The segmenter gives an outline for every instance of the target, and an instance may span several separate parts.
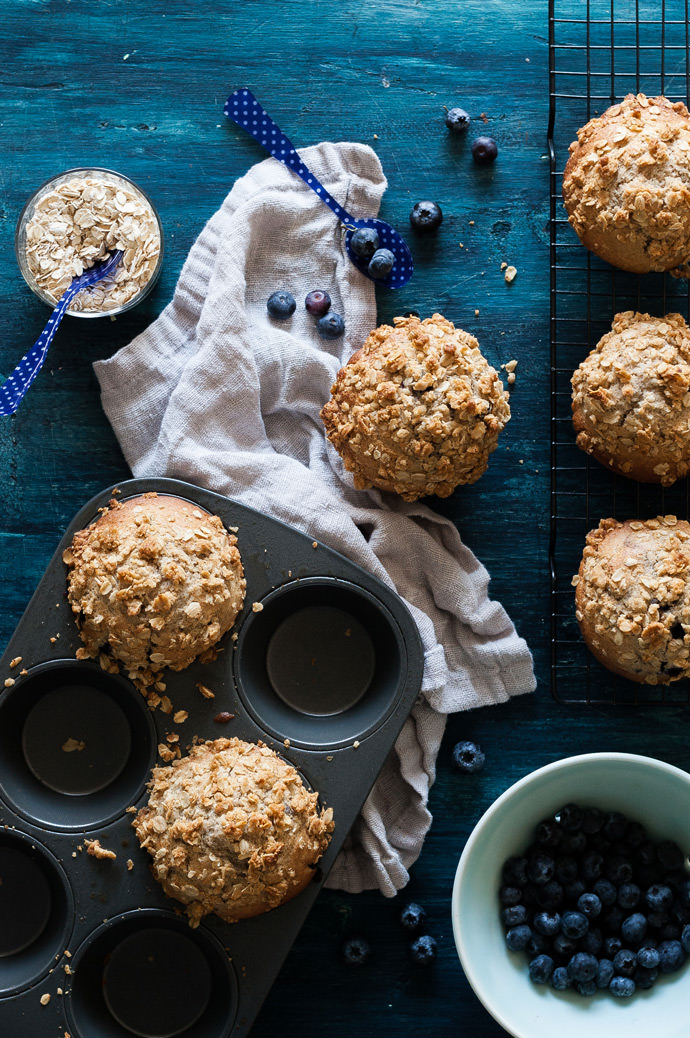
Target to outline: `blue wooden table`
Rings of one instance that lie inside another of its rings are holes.
[[[155,291],[140,307],[112,321],[65,320],[44,369],[16,417],[0,420],[0,640],[4,648],[69,519],[93,494],[130,474],[100,405],[92,361],[110,356],[150,323],[169,300],[188,249],[233,184],[262,153],[222,118],[223,101],[232,88],[249,85],[299,147],[325,139],[359,140],[375,147],[389,181],[381,215],[403,229],[413,203],[426,197],[441,204],[445,218],[439,234],[415,242],[416,275],[403,291],[378,293],[379,321],[412,309],[427,317],[436,310],[476,335],[491,364],[518,359],[510,423],[483,479],[433,506],[449,516],[492,575],[491,595],[503,603],[533,650],[539,683],[536,693],[505,705],[450,717],[431,797],[432,827],[408,888],[397,898],[322,892],[255,1024],[254,1034],[395,1036],[425,1034],[493,1038],[504,1033],[480,1005],[463,976],[453,944],[449,908],[455,865],[473,825],[498,794],[528,771],[572,752],[608,749],[648,753],[689,769],[685,703],[646,709],[562,703],[550,695],[549,496],[550,479],[549,306],[548,18],[546,0],[395,0],[320,2],[316,0],[118,0],[14,0],[3,5],[0,31],[0,129],[3,155],[0,194],[0,311],[3,317],[0,371],[6,375],[37,336],[48,314],[20,278],[13,251],[14,228],[25,198],[48,176],[71,167],[97,164],[122,171],[147,190],[157,203],[167,240],[164,270]],[[428,970],[411,965],[397,915],[410,897],[423,903],[439,947],[438,961]],[[451,768],[451,747],[459,738],[477,740],[487,755],[483,772],[463,777]],[[374,954],[363,969],[346,968],[339,957],[342,938],[351,932],[367,936]],[[472,162],[468,141],[485,132],[498,141],[498,161],[483,169]],[[443,106],[466,107],[473,120],[468,139],[448,136]],[[507,285],[501,264],[515,264],[518,276]]]

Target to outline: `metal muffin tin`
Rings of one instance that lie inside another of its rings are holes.
[[[224,1038],[246,1035],[419,692],[424,662],[418,630],[407,608],[387,586],[339,554],[286,525],[221,496],[173,479],[134,479],[104,490],[75,515],[12,637],[0,665],[4,686],[0,699],[0,1034],[21,1038],[49,1035],[76,1038]],[[236,737],[266,743],[288,760],[334,812],[335,832],[310,886],[290,902],[263,915],[229,925],[210,915],[192,930],[178,903],[166,897],[149,872],[149,855],[138,846],[127,809],[143,805],[151,769],[159,760],[157,747],[174,731],[184,755],[194,738]],[[164,674],[173,713],[149,710],[145,699],[124,676],[108,674],[95,663],[74,659],[81,642],[66,594],[66,568],[61,555],[76,531],[88,525],[115,494],[121,500],[149,491],[183,497],[220,516],[227,528],[235,528],[248,586],[244,607],[214,662]],[[88,854],[86,840],[97,840],[117,858],[102,860]],[[216,695],[205,699],[198,682]]]

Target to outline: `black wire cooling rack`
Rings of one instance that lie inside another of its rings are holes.
[[[672,513],[683,518],[690,516],[688,479],[666,489],[618,478],[577,448],[571,420],[571,377],[575,368],[610,327],[614,313],[632,309],[660,316],[673,310],[689,318],[688,282],[660,274],[638,276],[614,269],[585,250],[570,227],[562,203],[562,173],[578,128],[632,91],[687,102],[690,94],[690,53],[689,0],[549,0],[550,107],[549,134],[550,167],[551,433],[551,688],[556,700],[573,703],[637,705],[690,702],[690,681],[663,686],[646,686],[619,679],[599,665],[584,646],[575,617],[572,577],[578,570],[586,535],[603,517],[640,518]]]

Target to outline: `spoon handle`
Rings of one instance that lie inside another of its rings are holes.
[[[47,323],[33,346],[23,357],[5,381],[0,387],[0,416],[7,416],[16,412],[23,398],[43,366],[49,348],[65,313],[75,295],[84,288],[102,279],[116,267],[123,255],[122,251],[115,251],[106,262],[86,271],[82,275],[75,278],[60,298]]]
[[[243,88],[235,91],[228,98],[224,107],[224,114],[256,139],[264,148],[271,155],[302,178],[305,182],[325,203],[343,223],[355,227],[358,223],[336,200],[324,187],[301,159],[291,142],[263,108],[249,89]]]

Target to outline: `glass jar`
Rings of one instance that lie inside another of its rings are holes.
[[[20,271],[32,291],[50,307],[54,307],[75,276],[99,262],[117,248],[123,248],[124,255],[114,272],[97,284],[78,293],[66,312],[72,316],[87,317],[115,316],[134,307],[152,290],[160,273],[163,257],[163,231],[159,216],[149,196],[129,178],[112,170],[96,167],[81,167],[68,170],[47,180],[31,195],[20,214],[15,233],[15,252]]]

